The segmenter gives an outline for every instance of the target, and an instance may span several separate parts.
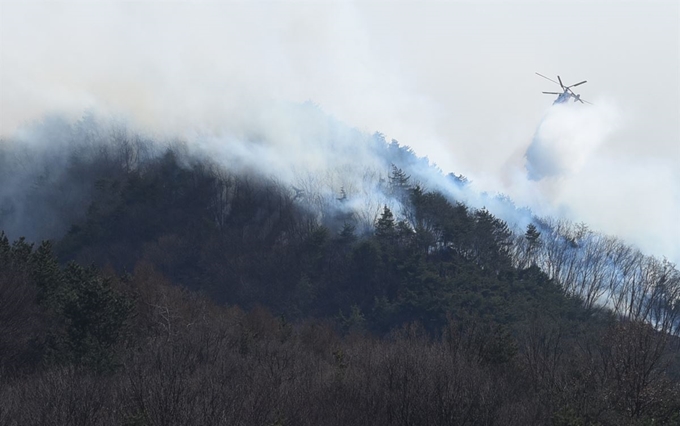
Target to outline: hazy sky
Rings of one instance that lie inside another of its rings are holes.
[[[7,2],[0,2],[0,134],[9,135],[21,124],[56,110],[78,116],[87,108],[124,115],[151,129],[182,132],[188,129],[249,126],[263,106],[274,101],[314,102],[331,115],[366,132],[379,131],[429,157],[445,171],[466,174],[478,189],[503,192],[540,212],[561,215],[638,244],[646,251],[680,261],[680,8],[677,1],[489,2],[382,2],[162,2]],[[588,83],[577,88],[582,97],[596,104],[590,117],[573,123],[581,129],[571,153],[578,157],[566,174],[540,183],[526,180],[523,155],[549,112],[553,98],[540,93],[560,88],[535,75],[536,71],[570,84],[587,79]],[[592,125],[598,129],[596,137],[581,137]]]

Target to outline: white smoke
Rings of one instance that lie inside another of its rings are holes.
[[[603,102],[595,105],[568,103],[559,103],[552,106],[539,124],[531,144],[526,152],[526,167],[529,179],[534,180],[540,180],[546,178],[555,178],[576,173],[583,167],[597,148],[605,142],[607,138],[617,130],[620,114],[614,106]]]
[[[647,253],[667,257],[674,262],[680,261],[680,195],[676,186],[661,187],[660,182],[674,182],[678,173],[672,169],[672,159],[663,160],[637,159],[622,155],[612,155],[612,149],[630,129],[631,109],[623,109],[608,101],[599,99],[592,106],[573,103],[552,105],[539,124],[533,138],[524,155],[523,168],[519,163],[505,171],[509,176],[505,186],[516,202],[531,207],[537,215],[564,218],[576,222],[585,222],[594,230],[622,237]],[[640,144],[649,142],[641,139]]]
[[[677,92],[677,23],[664,8],[640,15],[636,7],[621,6],[615,15],[603,4],[563,8],[556,5],[496,5],[491,9],[461,2],[431,4],[425,7],[371,3],[227,2],[2,2],[0,10],[0,137],[11,135],[23,124],[54,110],[74,121],[88,108],[103,115],[124,115],[139,129],[162,136],[179,135],[196,144],[192,147],[233,167],[257,170],[296,185],[307,175],[321,171],[328,188],[327,200],[338,198],[340,189],[358,194],[372,189],[360,175],[340,179],[340,170],[355,170],[360,165],[384,174],[389,170],[360,145],[377,130],[413,147],[419,155],[427,155],[445,171],[466,174],[481,191],[502,191],[539,214],[563,217],[621,236],[656,254],[667,254],[680,261],[678,218],[679,200],[677,157],[670,158],[667,140],[675,137],[667,125],[678,116],[672,94]],[[570,105],[551,107],[537,131],[535,126],[547,101],[533,72],[552,70],[589,79],[584,96],[596,106]],[[635,131],[619,124],[615,109],[591,95],[594,91],[633,98],[642,110]],[[446,188],[475,207],[490,206],[489,198],[465,192],[423,166],[413,177],[436,188]],[[341,130],[323,114],[304,112],[294,106],[311,99],[353,130]],[[637,85],[632,76],[652,72],[659,77]],[[585,27],[576,19],[547,19],[556,15],[587,18]],[[655,51],[664,58],[663,66],[651,68],[639,64],[657,63]],[[527,179],[525,165],[533,167],[534,180]],[[645,28],[646,43],[632,28]],[[606,44],[608,62],[602,60],[602,49]],[[671,93],[660,100],[654,93]],[[608,26],[605,33],[593,22]],[[514,211],[500,216],[509,221]],[[537,138],[527,151],[532,134]],[[555,35],[548,43],[546,32]]]

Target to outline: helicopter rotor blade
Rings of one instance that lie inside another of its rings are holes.
[[[564,89],[565,89],[565,86],[563,84],[561,79],[559,75],[557,77],[559,81],[560,86]]]
[[[556,84],[560,84],[558,82],[537,72],[534,74],[536,74]]]
[[[549,94],[560,95],[563,93],[557,92],[541,92],[544,94]]]
[[[575,87],[585,83],[587,83],[587,81],[583,81],[578,83],[577,83],[567,87],[571,87],[569,88],[574,87]]]

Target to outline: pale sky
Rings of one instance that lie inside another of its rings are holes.
[[[539,212],[560,215],[637,244],[646,252],[680,260],[680,7],[677,1],[426,2],[422,1],[297,2],[281,1],[217,2],[155,1],[113,2],[0,1],[0,135],[9,135],[21,125],[48,112],[64,112],[77,118],[86,109],[122,114],[151,129],[182,132],[188,129],[245,126],[263,106],[273,101],[312,102],[343,122],[367,132],[381,131],[438,164],[443,171],[466,174],[480,191],[503,192]],[[550,182],[529,182],[524,178],[523,156],[554,98],[540,93],[560,88],[533,74],[537,72],[570,84],[587,79],[577,92],[594,104],[606,127],[596,139],[579,139],[579,158],[568,174]]]

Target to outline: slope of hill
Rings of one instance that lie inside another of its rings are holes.
[[[25,424],[348,424],[651,424],[673,424],[680,408],[677,344],[680,278],[673,264],[646,256],[619,241],[562,221],[533,218],[506,199],[472,194],[462,176],[445,176],[407,148],[347,129],[330,119],[320,128],[299,131],[300,146],[309,147],[307,139],[317,142],[312,152],[284,153],[272,139],[253,138],[223,146],[205,136],[190,144],[153,142],[119,127],[109,130],[89,117],[72,124],[57,120],[37,126],[25,139],[0,144],[0,226],[11,238],[52,239],[38,247],[2,236],[0,247],[0,297],[3,301],[0,342],[6,354],[0,372],[8,385],[0,393],[0,420]]]

